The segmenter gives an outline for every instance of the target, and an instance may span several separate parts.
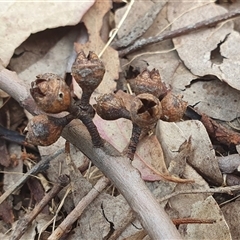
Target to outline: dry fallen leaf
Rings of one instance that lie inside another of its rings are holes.
[[[225,121],[231,121],[239,116],[240,110],[239,104],[240,100],[239,91],[216,79],[213,78],[208,81],[202,80],[200,79],[193,82],[187,87],[183,93],[184,100],[188,101],[189,105],[195,106],[200,112],[204,113],[213,118]]]
[[[239,211],[240,203],[238,199],[235,201],[227,204],[222,207],[221,206],[221,210],[228,225],[229,226],[232,238],[237,240],[239,238],[240,232],[239,226],[240,216]]]
[[[8,224],[12,224],[14,221],[14,216],[11,204],[9,203],[11,202],[5,201],[0,205],[0,216],[3,221]]]
[[[156,132],[158,139],[161,143],[165,156],[167,164],[170,164],[171,158],[172,160],[177,153],[178,155],[179,148],[183,143],[191,137],[192,147],[192,151],[191,156],[187,159],[188,163],[204,176],[210,181],[218,185],[221,185],[223,180],[222,175],[219,169],[218,163],[210,140],[205,128],[200,121],[187,121],[175,123],[171,123],[160,121],[157,127]]]
[[[18,49],[22,54],[16,58],[12,58],[9,65],[13,70],[17,72],[19,76],[24,82],[27,88],[30,88],[31,82],[35,80],[38,74],[48,73],[53,73],[57,74],[62,77],[65,77],[68,59],[72,52],[73,48],[73,44],[76,39],[79,32],[80,27],[75,27],[69,32],[62,32],[58,30],[53,30],[49,32],[45,33],[39,33],[31,37],[21,45]]]
[[[152,136],[147,136],[141,140],[137,147],[133,162],[132,161],[133,166],[137,168],[140,171],[142,179],[146,181],[157,181],[161,180],[170,181],[177,183],[184,183],[191,182],[194,180],[188,179],[182,179],[178,177],[175,173],[169,173],[164,160],[164,156],[162,148],[159,142],[156,137],[156,135],[150,135]],[[180,164],[178,162],[178,168],[180,168]],[[185,166],[184,164],[183,169],[184,171]],[[170,175],[173,174],[175,175]]]
[[[201,240],[207,239],[205,240],[214,239],[220,239],[231,240],[232,238],[230,233],[229,228],[219,207],[217,203],[212,196],[210,196],[203,201],[196,202],[192,207],[191,211],[192,211],[191,217],[193,218],[212,219],[216,221],[215,223],[211,224],[191,224],[187,225],[186,234],[184,239],[203,239]]]
[[[95,2],[92,0],[87,1],[73,2],[65,2],[44,2],[44,4],[41,2],[20,2],[16,1],[6,2],[1,4],[0,17],[0,21],[8,24],[1,24],[0,29],[0,41],[1,45],[0,50],[0,55],[4,66],[7,66],[12,56],[15,49],[33,33],[39,32],[44,30],[48,28],[54,28],[62,26],[72,25],[76,25],[91,6]]]
[[[233,21],[228,21],[215,27],[206,29],[173,39],[173,42],[176,48],[180,58],[188,69],[195,75],[202,76],[209,74],[217,76],[221,80],[227,83],[234,88],[240,90],[239,78],[240,74],[239,60],[240,52],[238,45],[240,38],[239,34],[234,30]],[[214,3],[204,4],[202,2],[202,6],[187,12],[185,11],[197,5],[194,3],[185,3],[179,4],[179,2],[173,2],[169,4],[168,18],[170,22],[182,14],[182,16],[173,23],[172,30],[192,24],[227,12],[226,9]]]
[[[235,171],[239,171],[240,161],[240,155],[238,154],[230,154],[232,155],[224,156],[217,157],[219,165],[220,170],[224,173],[233,173]]]
[[[180,194],[174,197],[171,197],[168,201],[168,205],[172,208],[170,209],[177,214],[173,217],[182,218],[189,218],[191,215],[191,206],[197,202],[201,200],[203,201],[207,197],[212,194],[198,193],[194,193],[196,194]],[[198,189],[204,191],[204,189],[208,189],[210,187],[209,186],[205,180],[191,167],[187,164],[183,173],[183,177],[190,179],[194,179],[195,182],[190,184],[177,184],[174,188],[174,192],[185,191],[193,191]],[[180,233],[181,231],[182,224],[180,227]]]
[[[74,239],[78,238],[85,239],[102,239],[112,233],[112,227],[116,231],[123,227],[123,231],[119,239],[126,238],[132,235],[139,232],[139,228],[141,228],[140,223],[136,220],[128,223],[130,208],[123,196],[119,195],[115,197],[105,193],[102,193],[94,202],[89,205],[86,212],[84,212],[79,220],[80,228],[75,228],[75,233],[69,236],[69,239]],[[127,222],[128,224],[127,227],[124,227]]]
[[[124,21],[124,23],[120,28],[117,34],[119,40],[118,44],[114,43],[114,46],[119,48],[120,47],[127,46],[131,43],[132,43],[146,32],[147,29],[151,26],[159,12],[161,11],[166,2],[167,1],[162,1],[154,3],[154,2],[149,1],[143,2],[145,1],[137,1],[132,5],[129,13],[126,17]],[[129,6],[127,4],[126,6],[117,10],[115,14],[115,22],[117,26],[121,21],[125,15]]]

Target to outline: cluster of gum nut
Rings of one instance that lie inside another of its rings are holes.
[[[115,120],[121,118],[129,119],[132,123],[132,134],[128,148],[127,156],[132,160],[140,137],[153,129],[159,119],[167,121],[179,121],[182,117],[186,109],[187,105],[180,96],[175,96],[166,86],[161,80],[158,70],[153,69],[152,71],[145,70],[136,77],[132,82],[133,96],[120,90],[115,93],[104,94],[96,100],[98,101],[93,107],[90,103],[90,98],[95,89],[99,86],[105,73],[105,68],[103,63],[94,52],[90,52],[87,57],[82,50],[80,51],[72,67],[72,75],[82,90],[82,94],[81,99],[75,99],[70,88],[63,79],[55,74],[49,73],[38,75],[36,80],[31,85],[30,92],[37,106],[44,113],[33,117],[28,123],[27,130],[26,141],[35,145],[48,146],[57,141],[64,127],[74,119],[79,119],[85,124],[91,136],[94,147],[103,147],[104,141],[100,136],[92,120],[96,112],[102,118],[106,120]],[[69,113],[63,117],[56,117],[52,115],[58,113],[66,111]]]

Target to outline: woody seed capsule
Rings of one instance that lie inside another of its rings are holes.
[[[132,103],[130,111],[131,115],[132,122],[136,124],[143,129],[148,128],[157,122],[160,118],[162,114],[162,107],[160,102],[156,97],[151,94],[146,93],[142,93],[144,94],[137,95]]]
[[[81,100],[84,103],[81,105],[88,104],[89,102],[90,97],[94,90],[98,87],[102,80],[105,73],[105,68],[102,62],[95,53],[91,52],[88,53],[90,54],[86,57],[85,53],[81,50],[78,54],[76,59],[73,65],[72,66],[72,75],[81,88],[82,88],[83,92]]]
[[[124,103],[122,99],[116,96],[116,94],[111,93],[109,94],[105,94],[99,98],[97,100],[97,104],[94,106],[98,115],[102,118],[106,120],[115,120],[121,118],[125,118],[130,119],[130,115],[129,111],[125,108]]]
[[[188,105],[186,101],[183,101],[181,96],[177,96],[169,92],[162,100],[161,102],[162,106],[162,114],[161,119],[170,122],[176,122],[181,120],[186,110],[187,106]]]
[[[34,145],[44,146],[48,146],[52,144],[57,141],[60,136],[63,129],[73,118],[70,114],[64,117],[60,118],[56,118],[54,117],[41,114],[42,115],[35,116],[30,120],[27,126],[27,130],[26,141]]]
[[[130,160],[133,160],[137,145],[139,141],[140,135],[144,132],[142,131],[146,132],[152,129],[160,118],[162,113],[162,109],[160,101],[156,97],[151,94],[147,93],[137,95],[131,105],[130,112],[133,125],[132,133],[130,141],[128,148],[128,153],[127,155]]]
[[[135,78],[135,85],[133,88],[134,91],[136,95],[138,95],[144,93],[149,93],[153,95],[158,98],[166,93],[167,90],[165,85],[161,80],[161,78],[158,70],[153,69],[152,71],[146,70],[145,70],[141,73]]]
[[[44,73],[46,74],[38,75],[36,80],[33,82],[31,84],[30,92],[33,98],[40,109],[47,113],[59,113],[63,111],[67,111],[71,103],[71,96],[70,89],[62,78],[54,74],[50,73]]]

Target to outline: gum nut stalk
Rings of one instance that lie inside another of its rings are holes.
[[[121,118],[125,118],[130,119],[130,115],[129,111],[125,108],[123,100],[112,93],[108,94],[105,94],[98,98],[97,100],[97,104],[94,106],[98,115],[102,118],[106,120],[115,120]]]
[[[162,114],[162,107],[160,101],[156,97],[151,94],[147,93],[143,93],[136,96],[134,100],[131,105],[130,111],[131,117],[133,123],[138,125],[140,128],[145,129],[151,128],[160,118]]]
[[[170,122],[176,122],[181,120],[186,110],[188,104],[187,102],[182,100],[182,96],[177,96],[173,94],[171,93],[173,92],[169,92],[162,100],[161,102],[162,106],[162,110],[163,112],[161,118],[163,120]]]
[[[105,68],[102,62],[95,53],[90,51],[88,56],[86,58],[86,56],[82,49],[78,54],[76,59],[73,65],[72,66],[72,75],[81,88],[86,91],[93,92],[98,86],[101,82],[105,73]]]
[[[136,95],[138,95],[144,93],[148,93],[152,94],[156,97],[159,98],[159,96],[163,94],[164,91],[166,91],[166,88],[162,81],[158,70],[153,69],[152,71],[146,70],[145,70],[141,73],[135,78],[135,85],[133,89]]]
[[[38,75],[36,80],[33,82],[31,84],[30,92],[33,98],[40,109],[47,113],[59,113],[63,111],[67,111],[71,103],[71,94],[70,89],[62,78],[54,74],[50,73],[44,73],[46,74]]]
[[[56,142],[61,135],[62,131],[64,127],[63,123],[62,125],[58,124],[56,118],[50,117],[46,115],[40,114],[42,115],[35,116],[30,120],[27,126],[27,130],[26,141],[34,145],[44,146],[48,146]]]

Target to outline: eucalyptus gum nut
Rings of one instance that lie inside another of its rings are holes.
[[[116,96],[116,94],[111,93],[109,94],[105,94],[97,99],[97,104],[94,106],[98,115],[102,118],[106,120],[115,120],[121,118],[125,118],[130,119],[130,114],[125,107],[124,104],[123,100],[119,97]]]
[[[133,89],[136,95],[147,93],[151,94],[158,98],[166,92],[166,88],[165,84],[161,81],[161,78],[158,70],[153,69],[152,71],[146,70],[145,70],[136,77],[134,82],[135,82]]]
[[[34,145],[47,146],[48,146],[56,142],[61,135],[63,128],[70,122],[74,119],[73,115],[69,114],[63,117],[58,118],[42,114],[41,115],[35,116],[30,120],[26,128],[27,132],[26,137],[26,141]]]
[[[136,124],[143,129],[149,127],[157,122],[160,118],[162,114],[162,107],[160,101],[156,97],[151,94],[146,93],[142,93],[144,94],[137,95],[131,105],[130,110],[130,111],[132,122]]]
[[[54,74],[50,73],[44,73],[46,74],[38,75],[37,78],[33,83],[32,81],[31,85],[30,92],[38,107],[42,110],[47,113],[59,113],[63,111],[67,111],[71,103],[71,93],[70,89],[63,79],[60,77]]]
[[[88,56],[86,56],[82,49],[78,54],[76,59],[73,65],[72,66],[72,75],[76,81],[83,90],[84,91],[92,92],[98,87],[102,80],[105,73],[105,68],[102,62],[95,53],[90,51]]]
[[[27,126],[27,130],[26,141],[34,145],[44,146],[48,146],[52,144],[57,141],[60,136],[64,126],[59,125],[57,124],[46,115],[40,114],[42,115],[35,116],[30,120]]]
[[[161,119],[167,121],[172,122],[176,122],[181,120],[186,110],[187,106],[187,102],[183,101],[181,96],[177,96],[169,92],[162,100],[161,102],[162,106],[162,115]]]

